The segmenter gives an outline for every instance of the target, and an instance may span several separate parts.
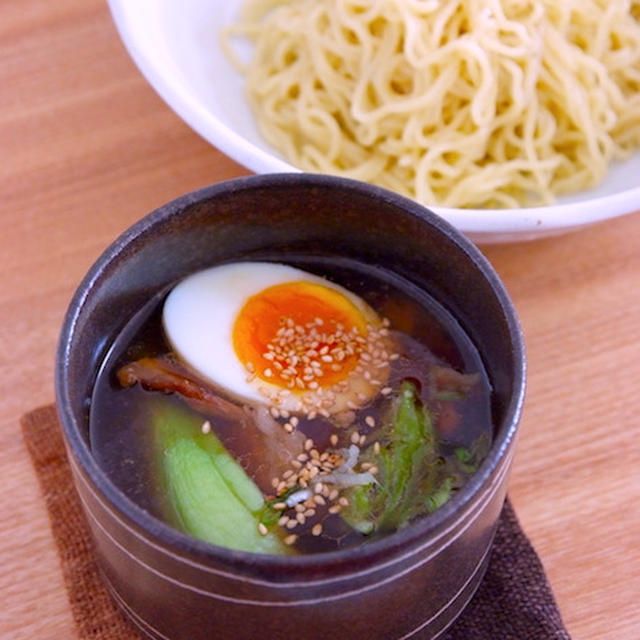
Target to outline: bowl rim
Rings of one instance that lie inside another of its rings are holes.
[[[168,547],[205,561],[220,561],[227,566],[235,565],[249,571],[256,566],[267,569],[318,567],[334,568],[370,560],[378,567],[386,552],[404,549],[411,553],[418,540],[431,543],[430,534],[464,518],[474,505],[473,497],[503,464],[511,464],[506,458],[515,443],[525,395],[526,379],[526,357],[523,335],[514,306],[496,271],[475,245],[445,220],[414,201],[380,187],[341,177],[299,173],[253,175],[226,180],[184,194],[162,205],[133,224],[116,238],[101,254],[89,269],[74,293],[65,315],[58,342],[55,363],[55,380],[56,402],[62,430],[74,464],[89,478],[90,483],[119,515],[145,533],[144,540],[158,540]],[[236,192],[263,188],[273,186],[282,188],[297,187],[318,187],[356,192],[372,200],[403,209],[405,213],[443,234],[473,262],[490,285],[504,314],[514,360],[513,392],[505,409],[500,431],[494,439],[487,457],[458,493],[437,511],[401,530],[354,548],[295,556],[276,556],[229,549],[198,540],[177,530],[145,511],[118,489],[92,456],[89,445],[82,436],[82,420],[73,413],[68,376],[69,360],[78,322],[91,298],[92,291],[100,284],[109,265],[124,252],[133,249],[165,222],[193,204]]]
[[[132,4],[122,0],[107,0],[115,25],[126,49],[142,74],[158,94],[178,116],[206,141],[246,168],[256,173],[280,173],[284,172],[307,173],[278,156],[277,150],[267,151],[248,140],[224,123],[196,99],[184,79],[173,74],[168,75],[165,67],[156,60],[146,46],[134,19],[135,11]],[[593,198],[541,206],[504,209],[468,209],[422,204],[443,217],[461,231],[477,237],[478,241],[495,242],[531,239],[545,235],[560,233],[636,212],[640,212],[640,181],[637,186]]]

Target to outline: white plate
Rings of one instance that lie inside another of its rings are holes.
[[[108,0],[114,20],[127,49],[142,73],[159,94],[180,117],[206,140],[239,163],[257,173],[298,171],[261,139],[244,95],[242,78],[233,68],[221,49],[219,38],[220,27],[233,21],[242,0]],[[566,232],[590,224],[640,210],[640,153],[636,153],[630,160],[613,166],[605,182],[597,188],[564,198],[552,206],[503,210],[471,210],[437,207],[431,208],[477,242],[491,243],[517,241]]]

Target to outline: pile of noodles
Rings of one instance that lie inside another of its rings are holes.
[[[426,203],[452,207],[512,207],[550,203],[555,197],[595,186],[603,179],[611,162],[629,156],[640,144],[640,0],[247,0],[238,23],[226,30],[226,48],[233,55],[230,36],[248,36],[254,44],[252,60],[243,66],[249,99],[264,137],[294,165],[307,171],[344,175],[381,185]]]

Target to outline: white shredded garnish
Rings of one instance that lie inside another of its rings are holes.
[[[290,495],[286,498],[285,503],[288,507],[292,507],[299,503],[303,502],[307,500],[313,496],[313,492],[309,489],[302,489],[297,491]]]
[[[351,444],[348,449],[344,449],[340,452],[342,456],[345,460],[336,470],[336,472],[341,472],[350,471],[357,463],[360,452],[360,448],[356,444]]]
[[[317,476],[316,477],[315,481],[331,484],[335,484],[343,486],[356,486],[372,484],[376,482],[375,476],[369,472],[356,473],[351,471],[343,472],[337,470],[334,472]]]

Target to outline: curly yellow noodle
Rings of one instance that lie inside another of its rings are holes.
[[[455,207],[512,207],[550,203],[559,196],[599,185],[613,161],[623,159],[640,146],[640,0],[312,0],[246,0],[239,21],[224,32],[224,47],[246,77],[247,94],[263,137],[296,166],[304,170],[344,175],[379,184],[431,205]],[[251,62],[244,65],[233,56],[233,37],[247,37],[254,44]]]

